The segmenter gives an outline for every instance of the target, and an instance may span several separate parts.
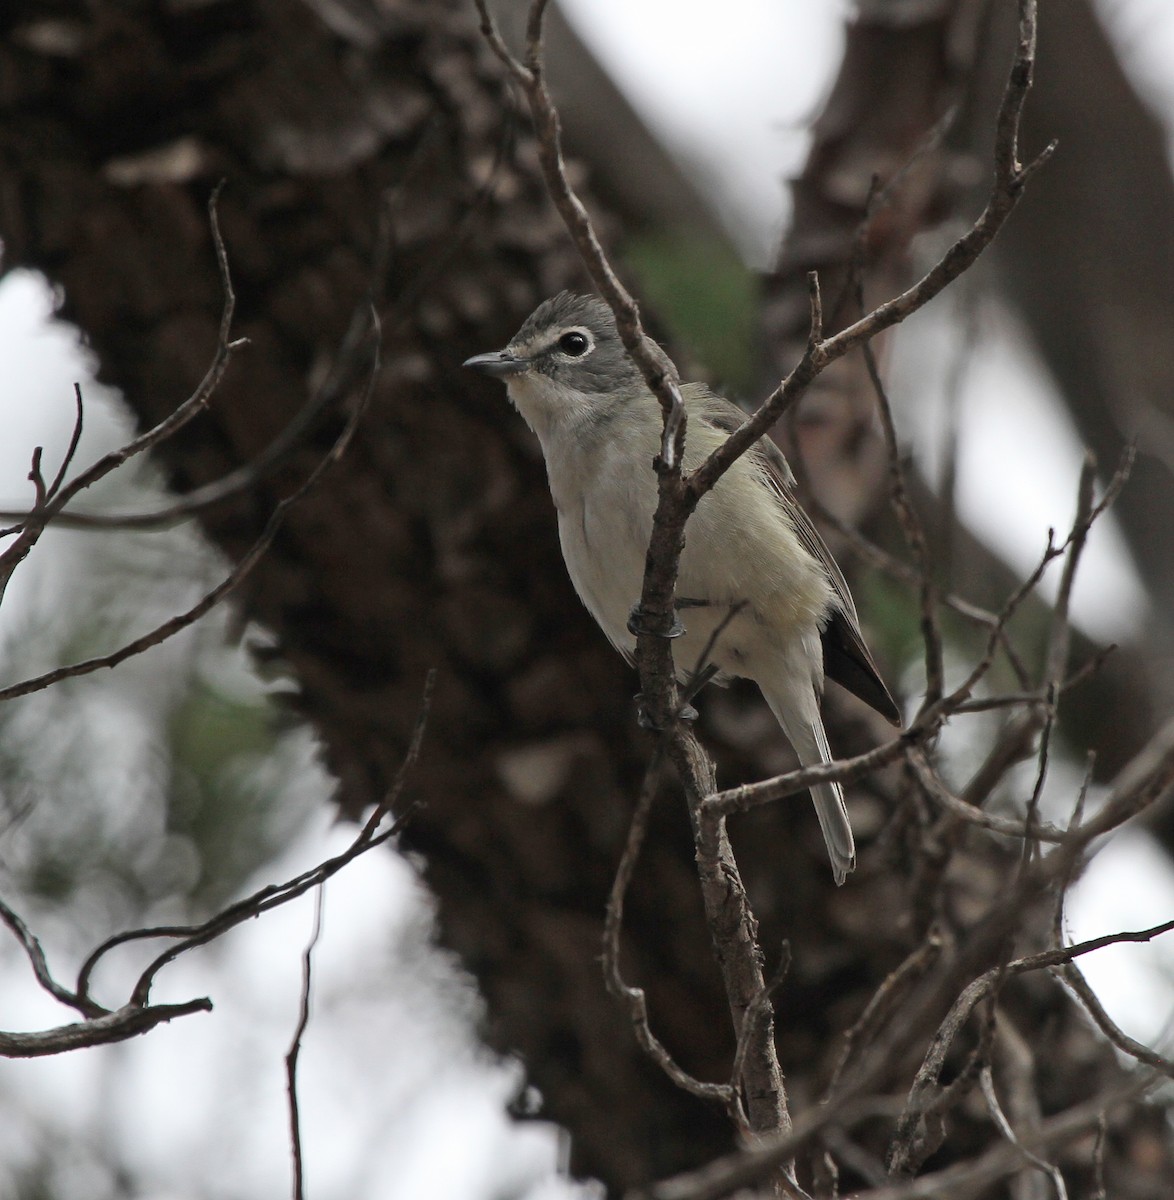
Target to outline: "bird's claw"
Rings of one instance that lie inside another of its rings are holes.
[[[627,629],[634,636],[638,637],[642,634],[649,634],[674,639],[683,636],[687,631],[679,619],[674,618],[673,623],[666,633],[649,627],[648,616],[641,604],[637,603],[630,611],[627,623]]]
[[[657,733],[662,733],[666,730],[654,720],[649,713],[644,701],[643,693],[639,693],[634,697],[637,707],[637,722],[640,727],[646,730]],[[699,713],[697,709],[687,702],[683,702],[675,716],[676,721],[690,723],[698,719]]]

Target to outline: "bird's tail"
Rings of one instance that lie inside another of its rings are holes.
[[[786,695],[784,690],[762,687],[763,693],[804,768],[832,761],[832,755],[813,689],[810,694],[810,702],[805,695],[797,704],[795,697]],[[836,782],[813,785],[810,790],[831,863],[836,884],[840,886],[855,867],[855,845],[841,786]]]

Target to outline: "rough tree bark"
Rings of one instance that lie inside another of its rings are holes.
[[[296,413],[361,299],[382,196],[390,189],[396,238],[376,405],[343,467],[293,515],[243,600],[248,615],[268,625],[298,687],[297,708],[319,731],[343,809],[353,815],[379,796],[406,745],[427,668],[439,668],[435,707],[413,793],[427,802],[407,836],[438,899],[440,935],[475,975],[486,1001],[489,1040],[521,1055],[550,1115],[573,1132],[573,1167],[618,1189],[702,1160],[731,1144],[725,1117],[671,1087],[641,1055],[620,1011],[605,994],[598,962],[604,904],[650,744],[633,721],[633,677],[593,628],[565,579],[538,453],[500,395],[460,374],[466,355],[501,344],[539,297],[584,282],[536,181],[531,150],[463,3],[376,5],[260,0],[190,4],[59,5],[50,17],[35,0],[13,0],[0,17],[0,220],[6,267],[36,266],[63,290],[63,315],[77,322],[139,419],[154,421],[190,390],[213,346],[220,301],[203,205],[214,180],[228,178],[221,214],[239,294],[239,332],[253,340],[208,412],[165,456],[176,489],[186,492],[252,460]],[[852,801],[865,856],[853,885],[835,893],[806,806],[772,806],[735,824],[740,861],[770,948],[790,938],[794,964],[779,1000],[779,1047],[793,1095],[818,1096],[839,1050],[831,1031],[844,1028],[923,931],[874,914],[904,912],[917,863],[907,833],[921,818],[896,775],[876,780]],[[629,902],[626,976],[646,987],[655,1028],[686,1067],[704,1078],[724,1079],[733,1047],[702,919],[686,815],[666,786]],[[1047,1097],[1059,1109],[1117,1071],[1113,1058],[1042,981],[1017,992],[1014,1013],[1049,1063]],[[737,691],[705,697],[705,732],[728,784],[781,765],[780,738],[758,703]],[[210,537],[233,556],[328,439],[334,414],[250,494],[201,516]],[[940,919],[961,939],[984,898],[999,892],[1008,857],[979,841]],[[1115,1136],[1110,1169],[1141,1162],[1158,1136],[1141,1120]],[[839,729],[838,750],[860,749],[869,733],[849,718]],[[975,1119],[953,1152],[982,1144],[987,1128]]]

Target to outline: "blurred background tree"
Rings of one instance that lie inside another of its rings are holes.
[[[405,835],[436,904],[436,934],[478,982],[488,1044],[520,1058],[548,1116],[571,1131],[571,1168],[617,1189],[702,1161],[732,1144],[725,1118],[671,1087],[639,1053],[622,1013],[605,994],[598,964],[603,908],[650,743],[633,722],[633,676],[593,629],[564,576],[539,454],[500,394],[460,373],[464,357],[504,343],[540,298],[586,281],[539,184],[529,135],[465,4],[254,0],[90,5],[14,0],[0,17],[0,229],[5,267],[41,270],[138,422],[152,424],[192,390],[214,348],[220,301],[204,202],[217,179],[228,179],[220,210],[239,300],[237,332],[251,340],[206,413],[159,456],[170,487],[185,494],[252,462],[296,417],[365,295],[381,212],[393,228],[381,371],[373,406],[340,471],[298,507],[240,598],[242,623],[266,630],[252,656],[290,681],[281,704],[317,734],[341,812],[355,817],[380,798],[408,743],[426,670],[439,668],[436,698],[411,794],[427,802]],[[971,210],[988,172],[992,113],[1010,53],[1009,6],[947,0],[921,7],[861,2],[846,29],[843,60],[794,191],[793,224],[767,270],[744,268],[747,240],[723,226],[722,180],[687,170],[663,150],[569,25],[553,20],[549,68],[573,153],[604,227],[685,369],[756,397],[787,368],[805,328],[804,271],[816,267],[831,297],[851,260],[873,177],[901,180],[870,232],[865,289],[873,300],[901,285]],[[1171,481],[1163,433],[1174,371],[1167,338],[1174,199],[1164,132],[1129,81],[1088,3],[1043,7],[1039,83],[1028,110],[1035,142],[1062,142],[961,307],[980,311],[990,295],[1014,312],[1106,472],[1130,436],[1146,451],[1120,509],[1121,525],[1150,599],[1129,644],[1064,705],[1074,760],[1091,747],[1106,779],[1143,744],[1168,706]],[[894,917],[908,904],[906,834],[920,822],[894,774],[859,789],[850,802],[864,848],[859,875],[835,893],[808,813],[794,805],[748,815],[733,832],[768,947],[790,938],[795,962],[780,1000],[779,1051],[796,1095],[818,1096],[849,1023],[920,934]],[[265,750],[269,717],[205,684],[167,694],[166,844],[197,846],[177,894],[204,905],[231,890],[294,820],[234,786],[231,758]],[[629,904],[630,975],[646,989],[657,1030],[690,1071],[722,1079],[733,1049],[697,898],[686,815],[665,795]],[[787,436],[814,498],[885,546],[898,544],[885,507],[885,458],[859,364],[849,364],[808,399]],[[949,588],[996,607],[1017,572],[958,517],[959,486],[946,468],[923,474],[921,496]],[[1016,1014],[1024,1036],[1048,1041],[1048,1101],[1058,1108],[1116,1070],[1112,1052],[1045,988],[1028,989]],[[343,415],[327,411],[249,491],[198,514],[210,543],[232,560],[333,439]],[[753,697],[737,689],[705,698],[702,730],[728,783],[761,777],[787,763],[774,725]],[[915,608],[904,592],[871,578],[856,585],[890,677],[916,698]],[[1113,1161],[1141,1197],[1164,1125],[1160,1114],[1117,1133]],[[961,897],[993,895],[1012,858],[976,843],[949,915],[964,930]],[[830,695],[837,750],[861,750],[878,735],[856,706]],[[903,421],[920,429],[929,400],[910,383]],[[1166,846],[1174,836],[1168,809],[1153,825]],[[980,1113],[958,1151],[982,1142]],[[177,544],[167,561],[202,554]]]

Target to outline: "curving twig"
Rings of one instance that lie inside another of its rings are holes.
[[[649,1020],[644,990],[630,985],[624,980],[620,966],[621,938],[625,900],[644,840],[664,755],[663,740],[653,752],[633,815],[624,849],[613,880],[605,915],[603,943],[603,971],[608,990],[625,1005],[639,1046],[668,1076],[678,1087],[701,1099],[715,1101],[732,1110],[737,1107],[737,1097],[733,1086],[700,1081],[683,1069],[653,1032]]]

